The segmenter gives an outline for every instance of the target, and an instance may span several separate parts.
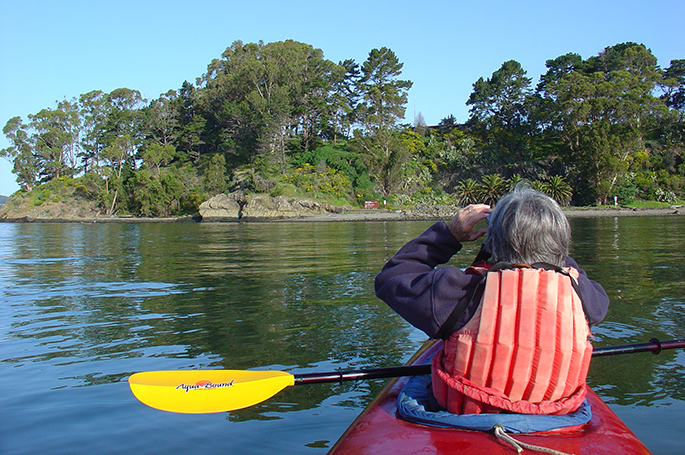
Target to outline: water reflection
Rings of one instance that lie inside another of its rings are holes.
[[[612,345],[646,341],[653,337],[664,339],[682,338],[685,334],[685,318],[682,310],[685,297],[685,270],[683,259],[685,248],[685,225],[682,218],[616,218],[612,219],[573,219],[574,239],[572,254],[591,276],[603,285],[610,297],[611,304],[607,320],[594,329],[597,345]],[[682,352],[664,351],[658,357],[650,354],[633,355],[620,358],[610,357],[593,360],[590,373],[590,382],[607,400],[622,405],[648,406],[669,396],[681,400],[685,399],[682,385],[685,372]]]
[[[391,222],[387,223],[73,224],[0,224],[0,379],[6,384],[26,384],[14,394],[0,397],[0,421],[13,423],[0,427],[0,449],[8,454],[34,452],[38,440],[53,449],[69,423],[79,426],[79,448],[62,452],[78,453],[96,450],[101,453],[129,450],[147,454],[166,449],[202,453],[255,448],[254,453],[322,453],[384,384],[384,380],[290,388],[261,405],[217,417],[180,417],[139,407],[124,382],[133,371],[209,368],[267,368],[302,372],[396,365],[405,362],[424,337],[373,296],[373,278],[385,262],[404,244],[431,224],[423,222]],[[685,261],[685,218],[571,219],[574,235],[572,255],[589,274],[606,288],[612,302],[607,320],[595,328],[595,344],[602,346],[685,336]],[[647,354],[595,359],[590,372],[591,385],[616,406],[637,406],[647,414],[666,400],[683,400],[684,352],[666,351],[658,356]],[[473,260],[480,245],[470,243],[451,262],[463,268]],[[128,421],[124,434],[112,431],[113,425]],[[275,436],[264,441],[264,431]],[[194,434],[186,426],[196,425]]]

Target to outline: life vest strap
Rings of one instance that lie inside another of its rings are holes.
[[[542,262],[537,262],[539,263],[532,264],[531,267],[539,269],[548,270],[552,270],[569,277],[571,281],[571,284],[574,290],[580,299],[583,311],[586,317],[586,319],[590,320],[585,299],[584,299],[582,294],[578,283],[576,279],[572,276],[567,271],[560,267],[550,264]]]
[[[468,292],[459,302],[455,307],[445,322],[436,334],[436,338],[447,340],[454,332],[455,325],[465,312],[470,303],[475,299],[479,301],[482,297],[485,285],[485,280],[481,279],[477,286],[473,290]]]

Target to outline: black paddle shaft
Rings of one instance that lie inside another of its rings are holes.
[[[329,372],[294,374],[295,385],[318,383],[328,383],[368,379],[389,378],[431,374],[431,365],[427,364],[369,369],[346,370],[338,369],[337,371]],[[597,357],[650,351],[657,354],[666,349],[685,348],[685,339],[661,341],[653,337],[649,342],[596,348],[593,351],[592,356]]]
[[[660,341],[653,337],[648,343],[640,343],[625,345],[597,348],[593,350],[592,356],[597,357],[630,353],[634,353],[650,351],[654,354],[658,354],[663,350],[668,349],[685,348],[685,339],[670,340],[664,341]]]
[[[298,374],[294,375],[294,381],[296,385],[314,383],[325,383],[349,381],[365,379],[390,378],[406,376],[413,376],[431,374],[431,364],[424,364],[422,365],[412,365],[393,367],[369,369],[345,370],[340,369],[333,372],[311,373]]]

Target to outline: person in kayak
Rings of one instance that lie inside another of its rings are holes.
[[[445,339],[445,347],[433,360],[433,391],[439,405],[453,413],[512,412],[535,414],[565,414],[578,408],[585,397],[585,382],[592,349],[588,340],[589,328],[605,318],[610,300],[601,285],[589,279],[586,274],[568,254],[571,234],[567,219],[556,202],[544,194],[526,187],[519,187],[499,201],[494,210],[483,204],[470,205],[459,210],[448,225],[440,221],[403,247],[389,260],[375,279],[376,295],[410,323],[431,337]],[[462,248],[462,243],[475,240],[486,234],[487,238],[473,266],[465,270],[445,264]],[[490,217],[488,228],[474,229],[475,224]]]

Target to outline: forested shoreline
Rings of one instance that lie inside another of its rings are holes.
[[[402,79],[403,64],[390,48],[372,49],[364,62],[326,60],[322,50],[291,40],[266,44],[234,42],[194,83],[187,82],[149,102],[135,89],[121,88],[108,93],[94,90],[28,116],[11,118],[2,129],[10,144],[0,154],[12,162],[22,198],[30,197],[35,205],[70,196],[96,201],[103,214],[128,214],[144,216],[172,216],[195,213],[202,202],[219,193],[237,191],[319,199],[335,204],[359,206],[366,200],[384,200],[389,207],[494,202],[518,181],[527,181],[566,205],[629,204],[639,200],[674,203],[685,198],[685,60],[674,60],[664,69],[643,44],[620,43],[586,59],[572,52],[546,61],[547,69],[535,86],[519,63],[510,59],[488,77],[478,79],[468,100],[470,118],[462,124],[448,114],[435,126],[426,125],[420,112],[411,124],[402,124],[411,81]]]

